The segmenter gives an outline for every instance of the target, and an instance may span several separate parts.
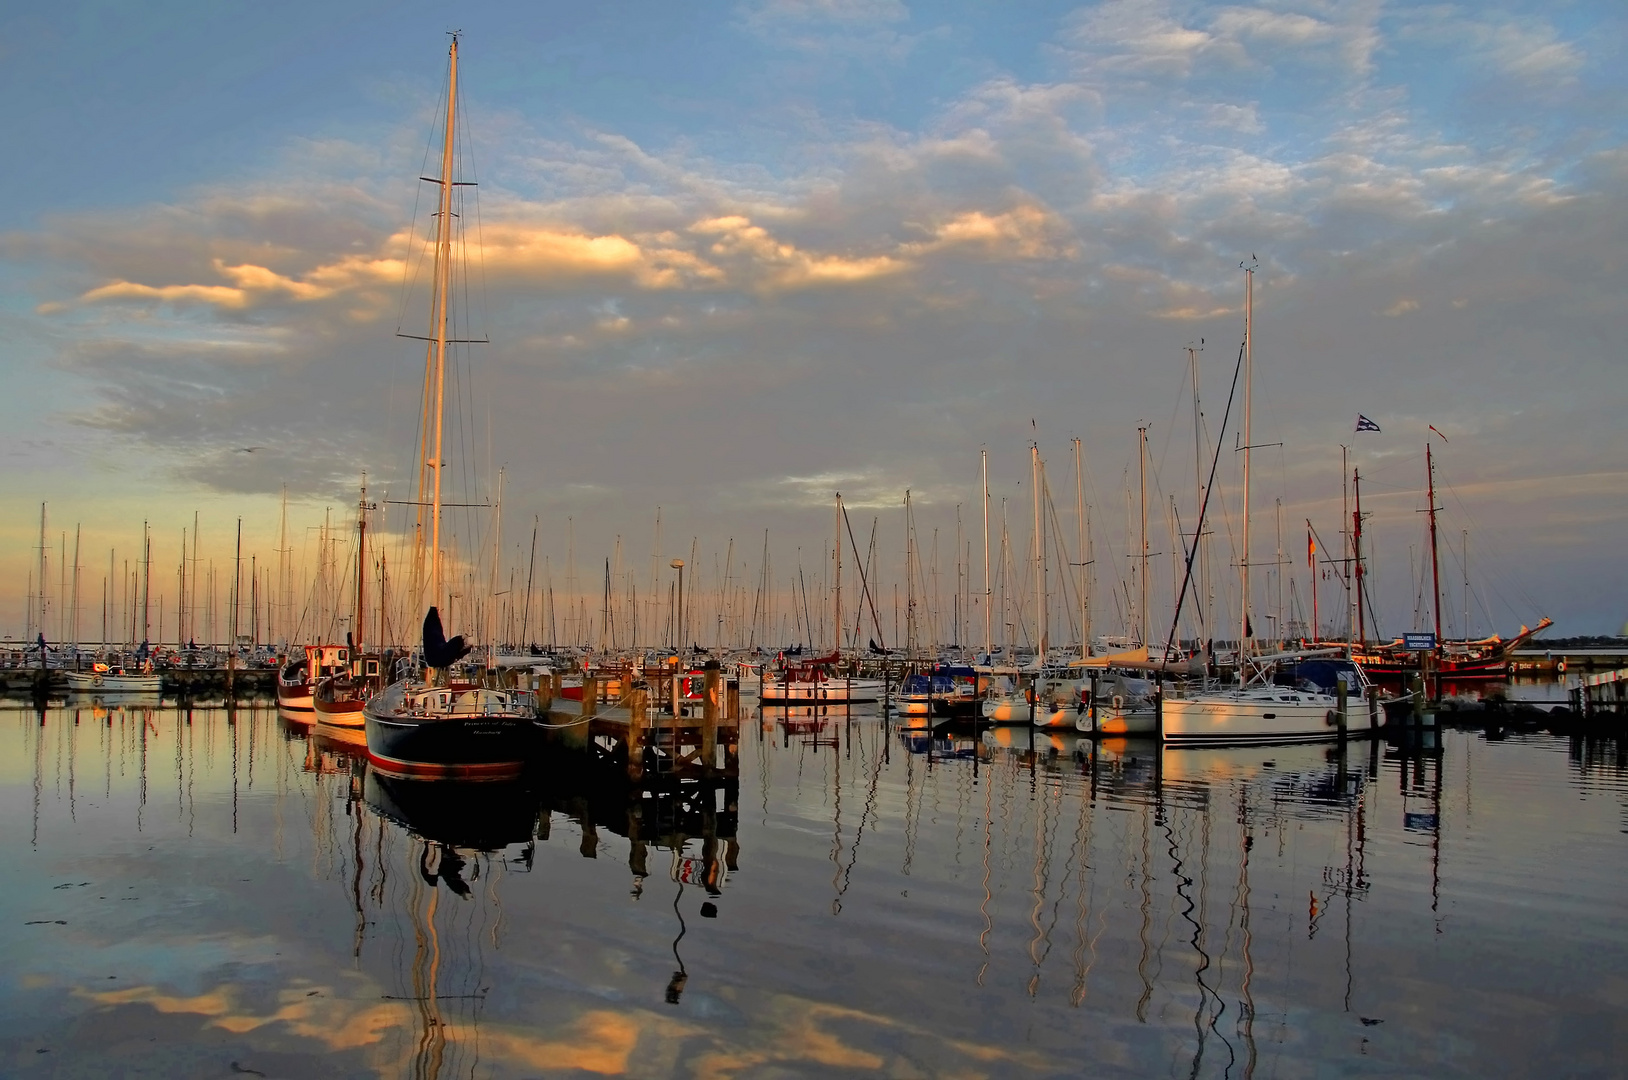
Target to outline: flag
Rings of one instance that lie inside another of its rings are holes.
[[[1359,414],[1357,418],[1354,430],[1356,432],[1370,431],[1375,432],[1381,432],[1380,427],[1366,416]]]
[[[1308,567],[1315,567],[1316,544],[1313,536],[1308,530]]]
[[[1447,437],[1432,425],[1427,425],[1430,431],[1434,432],[1443,439],[1444,442],[1448,442]]]

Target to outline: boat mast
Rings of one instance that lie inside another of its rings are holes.
[[[1188,346],[1193,403],[1195,466],[1195,508],[1202,507],[1204,503],[1204,488],[1202,466],[1202,453],[1203,449],[1200,394],[1200,375],[1196,355],[1203,350],[1204,339],[1202,337],[1198,346]],[[1200,623],[1195,632],[1195,642],[1209,631],[1210,623],[1208,619],[1210,612],[1195,602],[1195,609]],[[1199,562],[1200,576],[1200,590],[1207,598],[1209,594],[1207,571],[1207,560],[1201,558]],[[1202,530],[1194,533],[1193,548],[1196,553],[1202,539]]]
[[[499,580],[501,552],[501,511],[505,474],[505,470],[500,468],[493,512],[492,533],[492,562],[487,601],[487,617],[488,667],[495,671],[498,666],[497,613],[497,585]]]
[[[984,582],[984,639],[986,656],[991,654],[993,649],[991,626],[992,615],[991,606],[992,593],[991,588],[989,541],[989,495],[987,473],[987,449],[981,449],[983,526]]]
[[[1427,478],[1429,507],[1428,512],[1433,588],[1432,602],[1435,635],[1438,651],[1441,646],[1441,594],[1439,580],[1439,568],[1437,546],[1437,509],[1434,492],[1434,476],[1432,448],[1427,441]]]
[[[835,492],[834,525],[834,555],[835,563],[834,586],[834,652],[840,652],[843,626],[842,605],[842,567],[841,546],[843,510],[840,492]]]
[[[1047,616],[1045,600],[1044,525],[1040,507],[1041,464],[1038,452],[1038,443],[1034,442],[1031,447],[1034,518],[1034,535],[1037,615],[1036,636],[1036,668],[1043,666],[1047,650]]]
[[[439,605],[442,585],[442,569],[439,552],[442,501],[444,394],[447,336],[447,313],[451,269],[453,162],[457,93],[457,59],[458,37],[453,33],[449,53],[448,82],[440,188],[435,271],[435,310],[433,331],[435,355],[435,389],[434,452],[429,462],[434,471],[431,530],[431,551],[432,605]]]
[[[1074,438],[1076,474],[1076,486],[1077,520],[1079,535],[1077,550],[1080,558],[1079,598],[1081,619],[1081,660],[1088,659],[1090,655],[1090,636],[1089,605],[1086,587],[1090,570],[1090,562],[1086,548],[1087,532],[1083,494],[1083,462],[1082,439]]]
[[[1243,453],[1242,476],[1242,556],[1240,560],[1241,593],[1238,653],[1239,683],[1246,682],[1245,663],[1250,650],[1251,626],[1249,615],[1250,507],[1250,470],[1252,435],[1252,310],[1253,276],[1257,264],[1252,260],[1243,265],[1246,281],[1246,313],[1245,336]]]
[[[1361,545],[1362,533],[1362,515],[1360,499],[1360,471],[1353,468],[1353,488],[1355,504],[1352,521],[1353,564],[1358,634],[1358,646],[1365,646],[1365,624],[1363,598],[1363,584],[1364,570]]]
[[[910,489],[906,489],[904,502],[907,538],[906,583],[906,660],[913,659],[916,640],[915,603],[915,573],[916,563],[915,538],[911,505]]]
[[[1145,422],[1138,427],[1139,437],[1140,530],[1139,571],[1139,604],[1138,617],[1140,642],[1146,647],[1150,642],[1148,631],[1148,612],[1149,596],[1148,567],[1149,549],[1147,533],[1146,466],[1147,434],[1148,427]]]
[[[353,658],[363,653],[363,638],[365,602],[366,560],[366,514],[371,507],[366,498],[366,472],[363,472],[358,505],[358,545],[356,575],[356,601],[352,650]]]

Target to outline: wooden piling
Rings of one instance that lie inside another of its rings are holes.
[[[709,778],[713,775],[716,764],[717,736],[720,706],[721,674],[720,666],[716,660],[709,660],[704,667],[705,677],[701,732],[701,755],[702,775]]]
[[[598,694],[598,680],[592,675],[584,674],[582,682],[582,695],[580,715],[585,716],[592,716],[596,710]]]
[[[1337,679],[1337,713],[1336,720],[1339,736],[1342,740],[1348,735],[1348,712],[1349,690],[1347,682],[1343,679]]]
[[[648,708],[648,689],[641,684],[630,691],[628,696],[629,722],[626,739],[627,761],[627,774],[630,781],[638,782],[643,779],[643,764],[646,739]]]

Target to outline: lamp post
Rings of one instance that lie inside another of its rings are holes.
[[[683,559],[676,558],[671,561],[670,565],[678,571],[677,584],[677,607],[675,623],[675,633],[679,650],[679,655],[682,656],[684,649],[682,642],[684,634],[683,609],[683,572],[685,564]]]

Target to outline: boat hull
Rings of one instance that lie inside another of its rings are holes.
[[[475,706],[464,712],[459,702],[487,693],[473,687],[451,687],[432,691],[447,700],[445,708],[426,712],[404,707],[407,687],[398,683],[372,698],[364,709],[364,729],[369,764],[391,777],[429,779],[510,779],[523,774],[536,742],[535,713],[507,708],[494,711]]]
[[[357,695],[353,687],[337,686],[325,681],[312,695],[312,707],[317,723],[327,726],[360,729],[365,726],[365,710],[366,698]]]
[[[1091,712],[1079,713],[1076,726],[1079,732],[1108,737],[1153,735],[1157,733],[1158,723],[1157,713],[1151,708],[1139,709],[1114,709],[1099,704],[1094,716]]]
[[[100,673],[70,672],[64,673],[68,691],[86,692],[104,695],[113,694],[150,694],[159,693],[161,689],[161,675],[119,675]]]
[[[1362,716],[1361,732],[1340,728],[1336,699],[1324,695],[1287,691],[1276,693],[1241,692],[1197,695],[1191,698],[1167,699],[1162,706],[1162,735],[1165,742],[1193,744],[1228,744],[1333,741],[1349,734],[1366,734],[1369,722]]]
[[[796,705],[819,704],[869,704],[881,700],[885,685],[880,680],[836,678],[814,682],[765,680],[760,684],[759,699],[761,704],[770,705],[783,704]]]

